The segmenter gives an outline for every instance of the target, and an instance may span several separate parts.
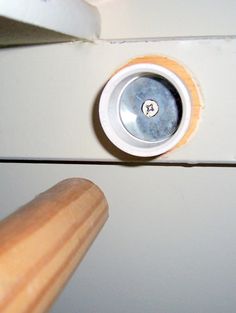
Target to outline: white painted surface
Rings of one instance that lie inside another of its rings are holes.
[[[74,165],[0,164],[0,218],[5,216],[40,192],[64,178],[76,176],[85,177],[94,181],[104,190],[110,205],[110,218],[86,257],[52,310],[56,313],[144,313],[193,313],[235,313],[236,301],[235,295],[236,273],[235,245],[236,231],[235,225],[236,213],[235,189],[236,181],[235,168],[196,168],[148,166]],[[119,42],[111,44],[100,42],[93,44],[64,44],[40,47],[0,50],[0,158],[44,158],[90,160],[116,160],[123,156],[114,151],[100,132],[97,136],[92,123],[95,98],[112,73],[131,58],[148,54],[159,54],[168,56],[182,63],[191,71],[201,88],[204,107],[198,131],[189,144],[156,161],[175,162],[236,162],[236,144],[234,140],[236,129],[235,117],[236,111],[235,101],[236,39],[212,40],[176,40],[171,41]],[[151,0],[147,1],[133,0],[91,0],[98,5],[103,18],[102,37],[114,38],[235,35],[235,1],[172,1],[170,10],[170,1],[159,1]]]
[[[235,293],[236,277],[235,237],[236,201],[235,195],[236,175],[236,168],[193,168],[149,166],[139,167],[72,165],[59,165],[1,164],[0,169],[0,213],[1,217],[5,215],[63,178],[78,176],[91,179],[101,187],[107,196],[110,207],[110,218],[71,281],[51,311],[57,313],[144,313],[187,313],[191,312],[212,313],[235,313],[236,301]]]
[[[91,160],[100,160],[109,161],[129,158],[117,152],[109,142],[99,128],[97,118],[97,105],[99,93],[104,85],[112,74],[116,70],[132,58],[143,55],[154,54],[164,55],[174,59],[186,66],[199,84],[202,95],[204,106],[198,131],[188,144],[154,161],[175,162],[219,162],[234,163],[236,159],[236,143],[233,139],[236,129],[235,117],[236,111],[235,101],[236,69],[236,38],[216,40],[173,40],[167,41],[108,43],[100,41],[94,44],[84,43],[63,44],[13,49],[5,49],[0,51],[0,113],[0,158],[33,158]]]
[[[120,0],[91,0],[93,4],[97,5],[101,15],[102,21],[102,25],[101,38],[139,38],[162,37],[223,36],[236,35],[236,0],[200,0],[196,1],[182,0]]]
[[[92,40],[98,37],[100,32],[100,17],[96,8],[90,5],[83,0],[29,0],[0,0],[0,15],[7,18],[51,30],[74,37]]]

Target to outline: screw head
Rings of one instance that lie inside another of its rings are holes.
[[[159,109],[159,106],[157,102],[153,100],[147,100],[143,103],[142,107],[142,111],[146,117],[150,118],[154,116],[158,113]]]

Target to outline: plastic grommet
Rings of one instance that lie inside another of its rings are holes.
[[[104,88],[100,98],[99,111],[99,116],[102,127],[105,133],[112,143],[121,150],[131,155],[139,157],[152,157],[160,155],[174,148],[184,137],[190,126],[192,111],[192,106],[191,95],[188,88],[180,77],[173,71],[159,64],[147,63],[139,63],[126,66],[118,71],[108,82]]]

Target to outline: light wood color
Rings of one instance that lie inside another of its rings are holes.
[[[104,195],[100,189],[88,180],[75,178],[62,181],[47,191],[43,193],[8,217],[0,222],[0,313],[39,313],[46,312],[81,260],[108,217],[108,206]]]
[[[192,111],[190,124],[188,129],[184,136],[178,144],[172,149],[167,152],[168,153],[174,149],[179,147],[187,143],[197,129],[199,122],[200,118],[201,106],[202,108],[200,93],[199,88],[194,80],[192,76],[186,68],[182,65],[176,61],[167,57],[163,56],[155,55],[145,56],[136,58],[131,60],[117,71],[116,70],[115,74],[122,69],[128,66],[140,63],[145,63],[156,64],[164,67],[175,73],[183,82],[188,90],[191,98],[192,106]]]

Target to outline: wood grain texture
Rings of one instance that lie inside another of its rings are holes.
[[[88,180],[75,178],[62,181],[47,191],[43,193],[8,217],[0,222],[0,313],[39,313],[46,312],[53,301],[78,265],[108,217],[108,205],[104,195],[100,189]]]
[[[200,92],[198,87],[192,76],[185,67],[176,61],[167,57],[163,56],[155,55],[145,56],[136,58],[131,60],[117,71],[116,70],[115,74],[122,69],[128,66],[140,63],[145,63],[156,64],[164,67],[175,73],[182,81],[185,85],[189,93],[191,98],[192,108],[191,118],[188,130],[187,131],[179,143],[172,149],[165,153],[168,153],[174,149],[180,147],[188,142],[197,129],[200,118],[201,106],[202,108],[201,101]]]

